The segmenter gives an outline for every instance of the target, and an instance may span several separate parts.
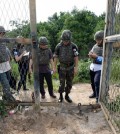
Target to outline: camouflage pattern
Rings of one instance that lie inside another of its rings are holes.
[[[40,37],[38,40],[38,43],[44,45],[48,45],[48,41],[46,37],[42,36],[44,37]]]
[[[71,47],[73,47],[72,43],[69,45],[64,46],[66,45],[62,45],[62,44],[61,42],[59,49],[59,55],[58,59],[59,57],[59,62],[62,63],[66,64],[74,62],[74,57],[73,48]]]
[[[71,31],[69,30],[64,30],[61,36],[61,38],[63,41],[67,41],[71,40],[72,36]]]
[[[9,82],[7,78],[6,73],[0,73],[0,80],[3,90],[3,100],[4,100],[8,102],[15,102],[15,99],[12,95],[10,91],[10,87]]]
[[[72,68],[68,70],[61,70],[60,68],[59,73],[59,78],[60,82],[59,91],[57,92],[61,93],[66,92],[66,93],[70,93],[70,91],[72,87],[72,83],[74,76],[74,68]],[[66,88],[65,86],[66,83]]]
[[[94,36],[94,40],[103,40],[104,36],[104,31],[102,30],[98,31],[97,31]]]
[[[49,64],[50,60],[50,49],[46,48],[48,49],[43,49],[39,48],[38,53],[39,66],[40,65],[45,65]]]
[[[1,63],[5,62],[9,60],[9,57],[6,50],[6,44],[4,43],[0,43],[0,63]]]

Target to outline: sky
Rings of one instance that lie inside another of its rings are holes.
[[[37,22],[41,21],[42,22],[47,21],[48,17],[50,17],[56,12],[58,13],[62,11],[62,12],[73,11],[71,10],[75,8],[73,7],[75,7],[80,10],[85,9],[89,10],[93,12],[97,15],[99,16],[100,15],[104,12],[106,12],[107,2],[107,0],[46,0],[40,1],[42,0],[36,0],[36,4],[37,18]]]
[[[104,12],[106,12],[107,2],[107,0],[71,0],[36,0],[36,16],[37,22],[43,22],[48,20],[48,17],[52,17],[54,13],[58,12],[58,16],[60,12],[70,12],[76,7],[79,11],[85,9],[95,13],[95,14],[99,16],[100,15]],[[14,28],[13,24],[12,27],[9,22],[12,20],[17,20],[21,21],[24,20],[28,20],[30,19],[29,12],[29,0],[0,0],[0,25],[2,25],[6,28],[4,29],[12,29]]]

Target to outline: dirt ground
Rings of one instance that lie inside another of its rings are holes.
[[[73,102],[72,104],[67,103],[64,99],[63,103],[59,105],[58,100],[58,93],[56,93],[57,97],[57,99],[53,99],[48,95],[48,91],[46,89],[46,99],[40,101],[42,102],[51,102],[55,104],[54,106],[41,106],[41,115],[40,113],[36,113],[32,106],[22,108],[14,114],[10,115],[3,120],[0,121],[0,134],[113,134],[106,120],[105,119],[104,115],[100,108],[92,110],[85,110],[81,111],[78,107],[78,103],[82,103],[80,104],[83,105],[95,104],[95,99],[89,99],[89,97],[88,97],[91,93],[91,89],[90,84],[75,84],[72,89],[70,96],[72,98]],[[21,92],[20,98],[22,96],[23,99],[27,99],[28,101],[30,94],[31,94],[29,90],[25,93]]]

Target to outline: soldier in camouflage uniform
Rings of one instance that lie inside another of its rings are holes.
[[[60,79],[59,94],[60,92],[59,102],[62,102],[63,100],[63,92],[65,92],[65,98],[67,102],[72,103],[72,101],[70,97],[69,96],[70,90],[71,92],[73,77],[74,79],[74,74],[76,74],[78,69],[78,49],[76,45],[72,42],[71,43],[72,34],[71,36],[71,31],[69,30],[64,30],[61,36],[61,42],[56,46],[55,50],[55,54],[54,58],[55,68],[57,64],[57,60],[59,60],[60,65],[59,66],[59,81]]]
[[[96,102],[98,102],[99,94],[100,79],[101,75],[102,64],[103,56],[102,57],[103,49],[103,45],[104,31],[100,30],[101,31],[97,31],[94,36],[94,41],[95,39],[96,43],[91,50],[88,55],[89,55],[90,59],[91,57],[93,61],[90,66],[90,71],[91,85],[93,92],[89,97],[90,98],[96,98]]]
[[[28,40],[27,38],[27,40],[23,38],[7,38],[4,36],[6,32],[3,26],[0,26],[0,82],[2,86],[3,90],[3,99],[9,102],[12,101],[10,102],[14,102],[16,101],[14,97],[12,95],[10,91],[10,87],[9,82],[7,78],[6,72],[10,70],[11,68],[9,62],[9,58],[6,48],[6,43],[23,43],[27,44]]]
[[[49,48],[48,47],[48,41],[46,37],[43,36],[39,38],[38,43],[39,43],[38,54],[39,70],[40,86],[40,92],[42,97],[40,98],[44,99],[45,97],[44,82],[44,77],[46,81],[47,82],[49,95],[53,98],[56,98],[55,94],[53,92],[52,76],[52,72],[54,72],[53,58],[51,49]],[[30,61],[30,73],[32,70],[32,58]],[[51,67],[50,69],[50,65],[51,63]]]

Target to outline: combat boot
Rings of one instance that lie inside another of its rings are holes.
[[[63,101],[63,94],[61,92],[60,95],[58,102],[62,103]]]
[[[67,93],[66,92],[65,99],[66,101],[70,103],[72,103],[72,101],[70,97],[69,97]]]

